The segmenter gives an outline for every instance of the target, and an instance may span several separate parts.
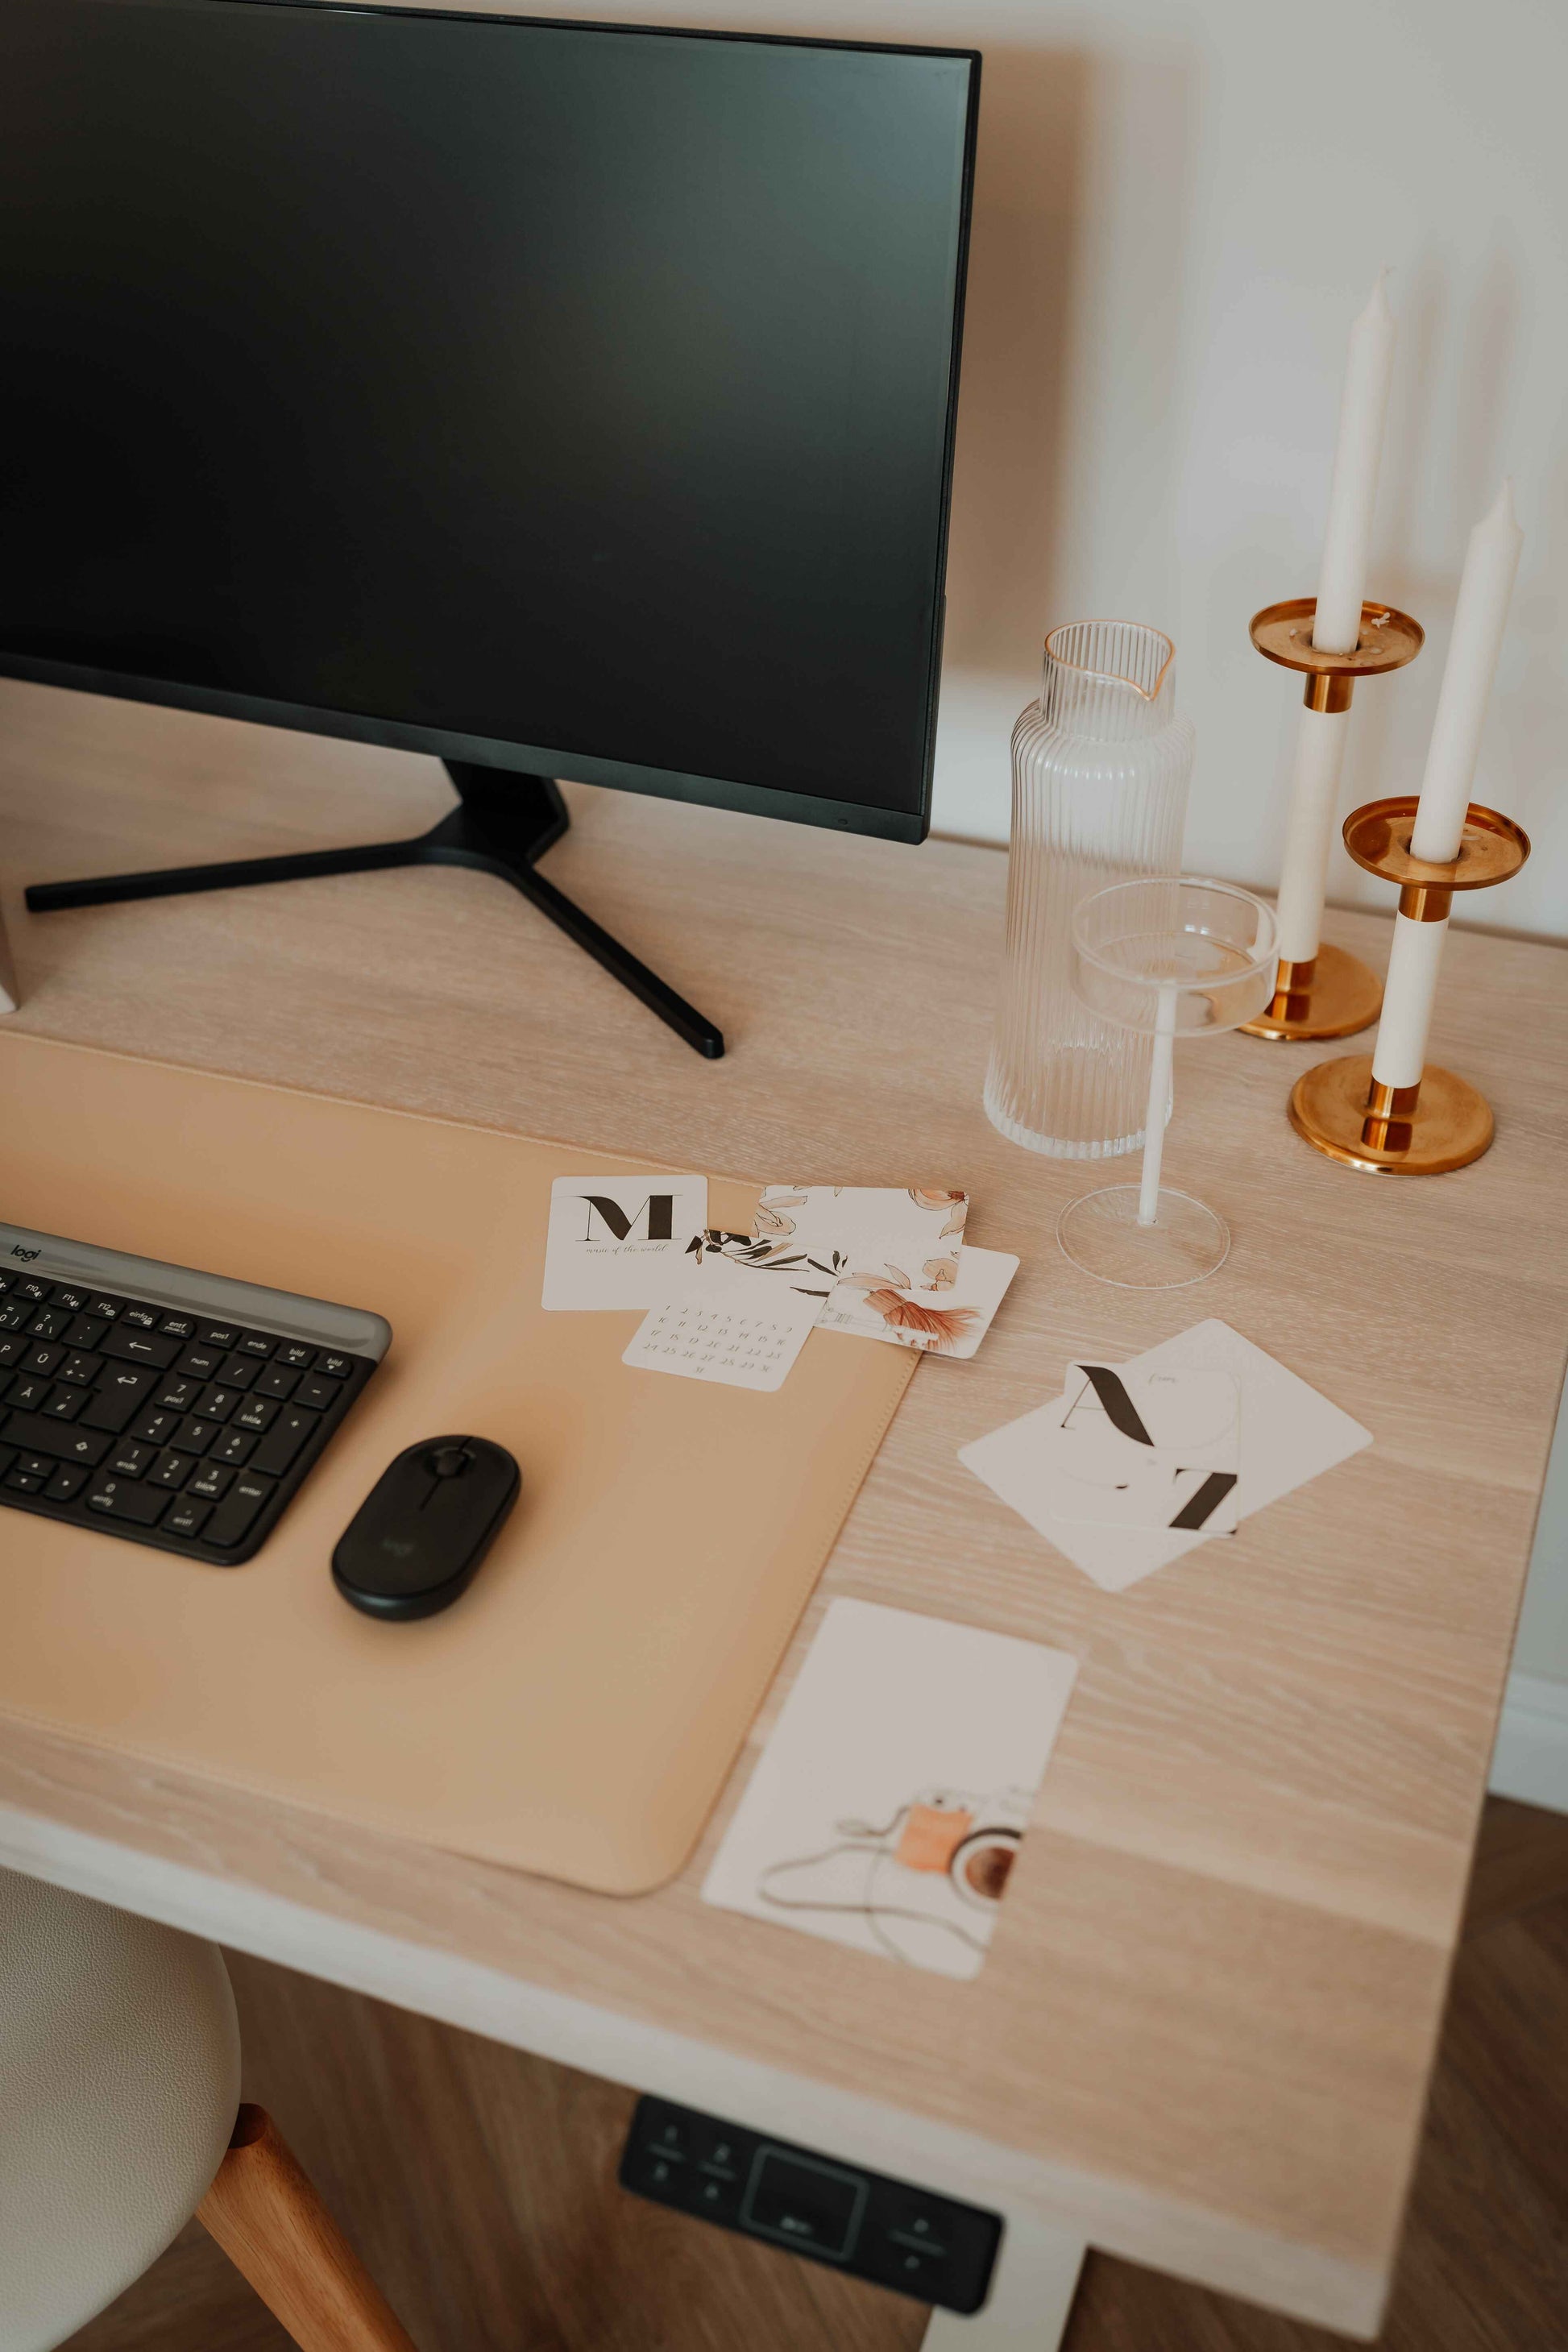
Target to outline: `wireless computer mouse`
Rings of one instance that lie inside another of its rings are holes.
[[[345,1599],[368,1614],[407,1620],[433,1614],[449,1605],[468,1586],[516,1500],[521,1483],[519,1466],[507,1450],[483,1438],[453,1434],[420,1442],[396,1455],[374,1487],[335,1548],[331,1564],[334,1582]]]

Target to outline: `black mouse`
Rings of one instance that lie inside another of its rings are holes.
[[[505,1449],[481,1437],[449,1435],[420,1442],[396,1455],[370,1493],[333,1550],[331,1566],[334,1583],[346,1600],[367,1613],[386,1618],[413,1619],[435,1614],[456,1600],[468,1585],[516,1500],[521,1482],[517,1462]]]

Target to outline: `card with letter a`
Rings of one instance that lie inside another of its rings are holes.
[[[645,1309],[663,1295],[685,1249],[707,1222],[707,1178],[700,1175],[637,1174],[606,1176],[597,1172],[581,1177],[562,1176],[552,1183],[542,1304],[547,1311],[600,1311],[618,1308]]]

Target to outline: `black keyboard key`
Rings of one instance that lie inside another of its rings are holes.
[[[126,1477],[141,1476],[156,1457],[157,1448],[153,1444],[131,1437],[122,1441],[112,1454],[109,1466],[114,1473]]]
[[[117,1297],[101,1294],[93,1294],[89,1298],[86,1312],[91,1316],[110,1323],[115,1320],[125,1302]]]
[[[47,1484],[44,1475],[37,1473],[30,1473],[19,1467],[5,1475],[4,1482],[5,1487],[16,1492],[30,1493],[39,1491]]]
[[[159,1405],[182,1412],[191,1412],[201,1391],[202,1382],[189,1377],[177,1375],[170,1378],[157,1390],[155,1401]]]
[[[146,1474],[149,1484],[170,1490],[182,1488],[195,1465],[195,1456],[170,1449],[162,1453],[152,1470]]]
[[[81,1349],[98,1349],[109,1327],[103,1319],[83,1314],[75,1318],[64,1336],[69,1348]]]
[[[176,1432],[181,1417],[176,1412],[163,1407],[152,1407],[133,1425],[132,1435],[137,1440],[157,1447],[167,1444]]]
[[[105,1335],[101,1351],[110,1358],[165,1370],[172,1364],[180,1349],[176,1341],[160,1337],[149,1330],[118,1324]],[[132,1310],[126,1309],[128,1318]]]
[[[109,1436],[79,1426],[53,1422],[43,1413],[11,1411],[5,1422],[4,1433],[6,1443],[47,1457],[52,1461],[63,1460],[96,1468],[110,1447]]]
[[[8,1299],[0,1304],[0,1330],[16,1331],[24,1330],[31,1311],[27,1303]]]
[[[53,1470],[43,1490],[47,1499],[60,1502],[71,1501],[90,1475],[85,1466],[59,1465]]]
[[[277,1490],[275,1482],[247,1469],[240,1473],[227,1496],[215,1508],[214,1515],[205,1530],[205,1539],[216,1547],[227,1548],[238,1544],[247,1534],[258,1515]]]
[[[13,1286],[13,1294],[18,1300],[30,1301],[35,1307],[47,1302],[52,1286],[47,1279],[28,1276],[16,1281]]]
[[[243,1466],[249,1459],[259,1441],[255,1435],[240,1430],[232,1428],[225,1431],[210,1449],[208,1458],[210,1462]]]
[[[14,1277],[0,1268],[0,1297],[5,1295],[12,1286]]]
[[[260,1332],[249,1331],[245,1334],[239,1344],[242,1351],[255,1358],[270,1358],[278,1342],[270,1336]]]
[[[60,1381],[89,1387],[94,1386],[105,1361],[100,1355],[79,1349],[72,1349],[58,1370]]]
[[[14,1379],[5,1392],[5,1402],[15,1410],[43,1410],[54,1384],[47,1376],[22,1374]]]
[[[79,1425],[120,1434],[141,1407],[152,1385],[151,1375],[114,1367],[100,1378],[100,1383],[79,1418]]]
[[[204,1389],[195,1402],[194,1409],[198,1417],[226,1423],[242,1393],[232,1388],[214,1383]]]
[[[63,1360],[67,1352],[58,1343],[37,1341],[30,1345],[22,1359],[22,1368],[25,1372],[50,1375]]]
[[[87,1307],[89,1292],[73,1285],[56,1284],[50,1291],[50,1304],[66,1308],[73,1315],[83,1313]]]
[[[312,1376],[302,1382],[296,1392],[295,1401],[300,1405],[317,1410],[324,1410],[335,1403],[342,1392],[341,1383],[317,1376]]]
[[[0,1444],[0,1476],[4,1475],[16,1464],[16,1453],[15,1448]]]
[[[286,1367],[303,1371],[310,1367],[316,1351],[311,1345],[301,1343],[283,1343],[277,1349],[275,1361]]]
[[[120,1319],[123,1325],[153,1331],[156,1330],[162,1319],[163,1310],[153,1306],[139,1302],[130,1302],[121,1307]]]
[[[182,1421],[171,1443],[177,1450],[197,1455],[204,1454],[213,1438],[219,1433],[220,1424],[215,1421],[204,1420],[195,1415],[187,1415]]]
[[[31,1318],[26,1328],[30,1336],[46,1340],[54,1340],[62,1338],[68,1329],[72,1318],[58,1308],[43,1307]]]
[[[199,1341],[226,1351],[237,1347],[243,1333],[239,1327],[204,1322],[199,1326],[197,1336]]]
[[[0,1331],[0,1368],[15,1366],[26,1349],[28,1343],[25,1333],[17,1331]]]
[[[191,1538],[199,1536],[211,1510],[210,1503],[192,1500],[188,1495],[174,1503],[162,1523],[163,1532]]]
[[[80,1389],[60,1385],[52,1391],[43,1410],[53,1418],[68,1422],[75,1419],[86,1401],[87,1392]]]
[[[16,1471],[36,1478],[42,1484],[51,1477],[57,1466],[52,1458],[35,1453],[22,1453],[15,1464]]]
[[[196,1341],[185,1347],[174,1367],[178,1373],[192,1375],[205,1381],[214,1379],[223,1362],[223,1351],[201,1341]]]
[[[187,1341],[194,1338],[196,1328],[195,1318],[182,1314],[167,1314],[161,1318],[157,1328],[161,1334]]]
[[[289,1406],[281,1412],[270,1430],[262,1438],[252,1465],[256,1471],[281,1476],[292,1466],[294,1460],[321,1423],[321,1414]]]
[[[170,1496],[166,1490],[150,1486],[142,1481],[129,1481],[110,1475],[100,1475],[89,1485],[85,1498],[89,1508],[107,1517],[122,1519],[136,1525],[149,1527],[156,1524],[169,1506]]]
[[[253,1393],[286,1402],[293,1393],[300,1381],[300,1372],[275,1362],[264,1367],[255,1383]]]
[[[187,1495],[213,1501],[221,1500],[237,1475],[236,1470],[209,1461],[202,1464],[196,1475],[189,1481],[185,1490]]]
[[[243,1399],[232,1417],[233,1425],[256,1433],[263,1433],[268,1429],[278,1415],[280,1407],[275,1402],[267,1399],[252,1396]]]
[[[329,1351],[321,1351],[317,1356],[314,1369],[319,1373],[323,1373],[335,1380],[345,1379],[353,1368],[353,1360],[348,1356]]]
[[[221,1384],[247,1391],[257,1377],[258,1367],[255,1360],[237,1351],[227,1354],[219,1369],[216,1378]]]

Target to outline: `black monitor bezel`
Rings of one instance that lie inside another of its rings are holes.
[[[969,66],[947,412],[944,425],[936,585],[925,688],[925,753],[919,809],[892,809],[652,767],[552,748],[43,658],[0,648],[0,677],[378,745],[519,772],[547,775],[699,804],[912,843],[923,841],[929,833],[942,646],[956,421],[977,138],[981,53],[973,49],[673,26],[651,26],[456,9],[376,5],[376,0],[111,0],[117,6],[262,6],[300,11],[573,30],[951,59]]]

